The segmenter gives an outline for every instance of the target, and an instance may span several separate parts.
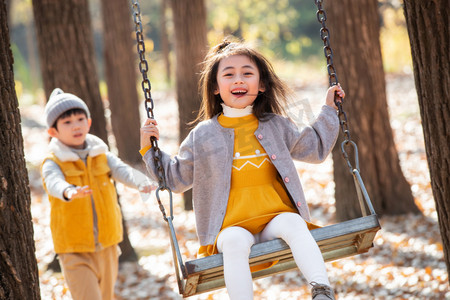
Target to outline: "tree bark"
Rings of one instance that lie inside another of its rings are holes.
[[[58,87],[67,92],[75,94],[85,101],[89,108],[93,120],[90,132],[99,137],[107,143],[106,121],[99,88],[99,82],[94,59],[93,37],[88,4],[87,0],[69,0],[65,1],[51,0],[33,0],[33,9],[37,34],[40,62],[44,88],[47,99],[53,89]]]
[[[416,213],[420,212],[415,204],[410,187],[401,170],[398,156],[395,146],[387,106],[385,82],[379,38],[380,25],[377,0],[361,0],[356,6],[354,1],[345,0],[337,2],[328,0],[326,9],[331,39],[331,45],[334,51],[334,64],[337,71],[339,81],[347,93],[344,108],[347,113],[351,139],[356,142],[359,148],[359,157],[362,177],[375,209],[379,215],[390,214]],[[353,180],[346,163],[342,158],[340,144],[343,140],[342,134],[333,152],[336,204],[336,216],[338,220],[343,220],[356,217],[361,215]],[[351,159],[354,154],[347,148]],[[353,160],[353,167],[357,166]]]
[[[170,51],[170,47],[167,30],[167,19],[166,15],[167,7],[167,3],[165,0],[161,0],[160,16],[161,20],[160,22],[161,38],[161,50],[165,68],[166,76],[166,80],[169,84],[171,81],[171,72],[170,55],[169,57]]]
[[[136,74],[137,70],[135,61],[136,55],[132,52],[135,50],[134,43],[132,39],[132,15],[130,11],[130,3],[126,0],[101,0],[102,7],[104,34],[104,44],[105,72],[108,89],[108,99],[110,104],[112,128],[115,138],[119,156],[126,162],[132,165],[138,165],[142,164],[142,158],[138,151],[140,143],[140,137],[139,133],[140,123],[139,106],[138,95],[136,86],[137,80]]]
[[[410,41],[412,54],[415,82],[418,98],[424,135],[426,153],[430,172],[431,184],[435,201],[438,218],[442,239],[447,270],[450,270],[450,148],[450,127],[449,123],[450,117],[450,76],[448,72],[450,68],[450,56],[449,52],[450,38],[450,9],[448,0],[434,0],[426,1],[404,0],[404,9]]]
[[[204,0],[199,0],[183,1],[171,0],[175,32],[176,71],[176,89],[179,111],[179,138],[180,142],[186,137],[190,129],[188,123],[194,120],[199,109],[201,98],[198,91],[200,64],[204,58],[207,49],[206,28],[206,8]],[[184,194],[185,209],[192,209],[192,192],[191,190]]]
[[[0,299],[40,299],[39,278],[37,263],[35,255],[34,234],[30,208],[31,202],[28,177],[24,156],[22,132],[20,124],[21,120],[15,88],[13,68],[13,58],[10,46],[10,40],[7,21],[7,10],[5,2],[1,0],[0,5],[0,107],[0,151],[0,159]]]

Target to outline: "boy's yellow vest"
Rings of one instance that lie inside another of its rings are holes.
[[[96,249],[94,232],[93,211],[91,196],[93,198],[98,221],[98,241],[103,248],[119,243],[122,239],[123,233],[120,208],[117,199],[115,187],[110,177],[110,169],[107,163],[107,158],[104,153],[96,156],[88,156],[85,164],[81,159],[74,161],[61,161],[53,154],[46,158],[52,160],[58,164],[65,176],[67,182],[77,186],[83,186],[88,185],[93,192],[90,196],[74,199],[69,202],[48,195],[51,205],[51,220],[50,224],[55,251],[57,253],[88,252],[94,252]]]

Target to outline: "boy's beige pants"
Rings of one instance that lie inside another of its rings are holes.
[[[65,279],[74,300],[110,300],[114,299],[114,287],[118,273],[118,253],[117,244],[99,251],[92,253],[60,253],[59,257]]]

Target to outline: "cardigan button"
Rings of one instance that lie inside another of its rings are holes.
[[[297,204],[297,207],[301,207],[301,202],[299,201],[295,204]]]
[[[257,136],[260,141],[263,137],[263,136],[264,135],[260,134]]]
[[[285,177],[284,180],[287,184],[289,181],[289,177]]]
[[[274,154],[272,154],[271,157],[272,160],[275,160],[276,159],[276,155]]]

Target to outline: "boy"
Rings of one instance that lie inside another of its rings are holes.
[[[55,251],[58,255],[64,275],[73,299],[99,299],[108,300],[114,298],[114,286],[118,271],[118,244],[122,239],[122,218],[112,179],[117,180],[128,186],[138,188],[141,192],[150,193],[153,188],[145,175],[127,165],[109,151],[107,145],[99,138],[88,133],[92,122],[88,108],[82,100],[73,94],[65,93],[57,87],[50,96],[45,108],[45,117],[49,134],[52,138],[49,145],[50,153],[45,159],[42,165],[43,183],[51,204],[51,219],[50,224]]]

